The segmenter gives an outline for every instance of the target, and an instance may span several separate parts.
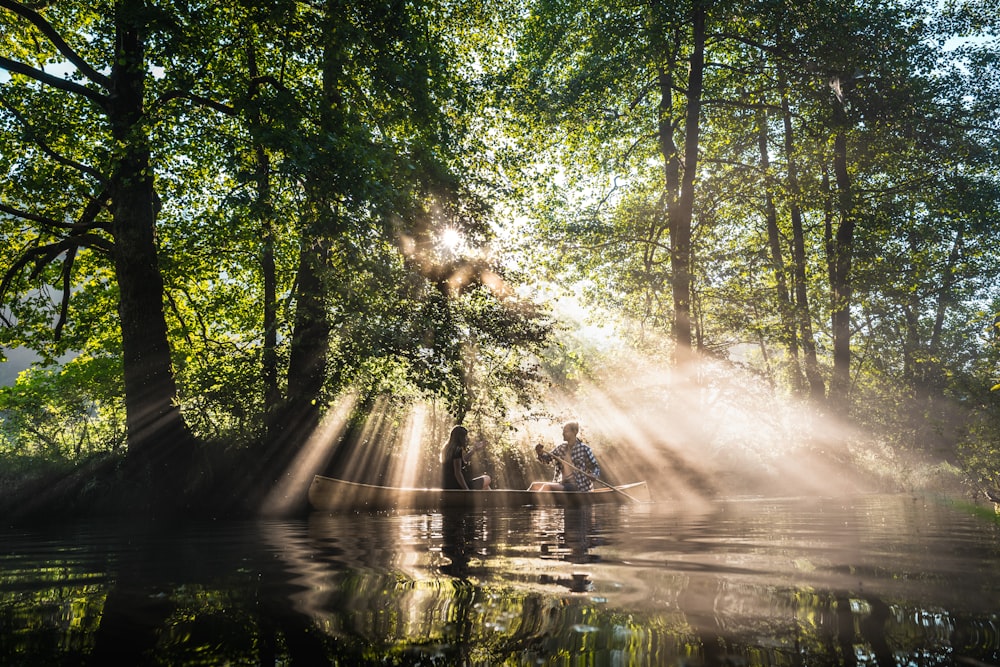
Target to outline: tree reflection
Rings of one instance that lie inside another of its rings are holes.
[[[625,510],[520,508],[515,510],[335,516],[193,529],[110,530],[99,536],[70,535],[43,558],[38,543],[14,547],[0,561],[0,664],[380,664],[747,664],[957,664],[996,663],[1000,657],[1000,634],[991,600],[970,600],[970,592],[991,583],[976,575],[997,560],[980,548],[963,579],[953,551],[918,553],[887,550],[880,524],[850,523],[856,537],[850,550],[836,550],[843,541],[823,541],[809,522],[784,524],[780,540],[763,519],[683,523],[640,517]]]

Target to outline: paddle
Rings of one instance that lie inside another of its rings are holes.
[[[600,483],[612,490],[624,496],[633,502],[640,503],[644,502],[636,498],[596,476],[574,465],[568,460],[559,458],[549,453],[553,458],[563,464],[583,474],[592,480]],[[544,450],[541,444],[536,446],[536,454],[540,449]]]

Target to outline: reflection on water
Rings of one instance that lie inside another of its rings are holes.
[[[76,664],[278,664],[743,665],[882,665],[995,664],[1000,661],[1000,530],[995,522],[931,498],[895,497],[723,502],[695,514],[666,507],[612,507],[312,516],[305,520],[194,525],[181,528],[90,524],[70,529],[0,533],[0,665]]]

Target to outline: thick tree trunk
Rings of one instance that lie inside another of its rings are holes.
[[[262,237],[261,255],[260,259],[263,287],[262,324],[264,336],[261,361],[261,371],[264,403],[263,407],[265,438],[269,440],[274,437],[278,422],[281,397],[278,380],[277,331],[277,283],[275,253],[274,211],[272,197],[270,156],[260,137],[263,127],[263,120],[258,107],[252,107],[251,116],[253,143],[255,157],[256,212],[259,220]],[[257,64],[256,49],[252,37],[247,37],[247,61],[251,80],[256,80],[260,75]]]
[[[261,360],[264,402],[264,418],[265,432],[268,439],[273,436],[281,397],[278,381],[277,328],[277,283],[274,244],[273,209],[271,203],[270,172],[270,161],[266,150],[258,143],[255,148],[257,156],[257,192],[262,234],[261,267],[263,283],[263,324],[264,337]]]
[[[316,148],[317,158],[306,186],[307,208],[301,234],[296,286],[296,308],[288,371],[287,402],[284,418],[286,431],[285,439],[293,450],[298,448],[318,425],[323,407],[319,398],[326,381],[329,341],[331,327],[326,305],[326,275],[329,265],[329,239],[337,227],[330,204],[329,185],[324,174],[336,172],[337,163],[336,147],[324,143],[341,132],[338,126],[342,102],[340,88],[344,69],[343,56],[338,39],[338,21],[341,11],[338,0],[328,0],[325,8],[322,76],[323,98],[319,116],[320,143]]]
[[[674,73],[675,63],[667,63],[662,68],[659,75],[660,99],[658,125],[658,141],[661,154],[664,160],[665,193],[663,198],[669,233],[671,268],[679,256],[677,224],[675,220],[677,213],[681,176],[681,158],[674,138],[673,103]],[[673,328],[676,336],[677,327],[676,305],[677,273],[672,274],[672,291],[674,295],[674,323]],[[683,291],[689,289],[686,282]],[[687,339],[690,341],[690,331]]]
[[[173,486],[182,483],[179,475],[185,472],[192,443],[189,432],[176,404],[177,392],[172,367],[163,307],[164,288],[158,264],[155,236],[155,200],[147,137],[142,126],[145,67],[141,27],[135,24],[141,15],[142,2],[123,2],[118,5],[116,57],[111,76],[114,85],[108,110],[113,138],[121,148],[113,177],[112,227],[115,240],[114,259],[119,290],[119,314],[121,322],[129,460],[151,472],[153,482],[162,493],[171,494]]]
[[[287,396],[289,413],[285,417],[286,428],[300,436],[310,434],[319,423],[320,409],[318,398],[324,386],[326,374],[330,328],[326,311],[323,274],[327,261],[327,253],[321,241],[306,233],[300,243],[300,253],[297,277],[295,318],[290,349]]]

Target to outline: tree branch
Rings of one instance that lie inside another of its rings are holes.
[[[92,233],[83,233],[85,234],[75,235],[69,239],[75,241],[78,247],[86,247],[109,255],[114,249],[114,245],[113,241],[107,239]]]
[[[107,96],[97,91],[69,80],[54,76],[20,62],[0,56],[0,68],[27,76],[40,82],[65,91],[83,96],[95,102],[104,109],[109,100]]]
[[[106,207],[107,201],[111,198],[109,190],[104,190],[97,196],[88,196],[88,202],[81,213],[76,223],[67,226],[66,228],[75,231],[88,231],[96,228],[108,230],[107,224],[96,221],[96,218],[100,211]]]
[[[212,99],[192,92],[179,89],[175,89],[166,92],[159,96],[152,106],[157,107],[177,99],[184,99],[209,108],[229,116],[235,116],[239,113],[236,107]],[[269,85],[278,90],[287,91],[287,87],[274,77],[269,75],[265,75],[251,78],[248,87],[248,94],[251,99],[257,94],[260,88]]]
[[[63,156],[52,149],[43,141],[36,139],[32,134],[32,138],[42,151],[58,163],[75,169],[96,179],[102,186],[108,186],[108,181],[105,176],[95,169],[84,164]]]
[[[177,99],[183,99],[191,101],[199,105],[207,107],[229,116],[233,116],[237,115],[237,111],[234,107],[191,92],[177,89],[166,92],[158,98],[152,106],[162,106],[171,101]]]
[[[71,292],[71,276],[77,248],[73,247],[68,250],[61,270],[62,282],[62,292],[59,316],[54,329],[54,339],[59,342],[62,330],[68,318],[69,299]]]
[[[16,217],[35,222],[48,226],[56,227],[60,227],[62,224],[50,218],[11,207],[0,202],[0,211]]]
[[[580,243],[566,243],[561,246],[564,248],[592,251],[597,251],[623,243],[626,244],[645,246],[665,251],[669,253],[670,249],[668,245],[653,239],[637,237],[624,236],[620,236],[607,241],[592,244]]]
[[[65,321],[65,316],[68,311],[69,285],[70,272],[79,248],[85,247],[108,253],[113,250],[113,242],[96,235],[85,233],[64,238],[54,243],[38,246],[25,250],[4,274],[0,282],[0,304],[4,301],[14,279],[29,264],[34,263],[29,279],[36,279],[45,267],[51,263],[62,253],[66,252],[66,262],[61,271],[63,286],[63,302],[59,321],[56,327],[56,339]],[[0,319],[8,326],[13,326],[7,317],[0,313]]]
[[[37,248],[24,252],[10,267],[5,273],[2,279],[0,279],[0,303],[3,303],[10,286],[14,279],[28,263],[32,260],[34,252],[38,250]],[[11,322],[4,315],[3,319],[6,326],[12,326]]]
[[[96,215],[104,205],[104,201],[109,197],[105,190],[99,197],[91,198],[77,222],[62,222],[49,217],[18,209],[0,202],[0,213],[5,213],[12,216],[37,223],[47,228],[71,231],[88,231],[96,227],[102,227],[101,223],[96,222]]]
[[[0,7],[8,10],[27,20],[37,27],[52,43],[59,52],[68,60],[85,76],[91,81],[101,86],[106,90],[111,90],[112,84],[110,78],[102,74],[92,67],[66,43],[56,29],[38,13],[21,3],[8,0],[0,0]]]
[[[270,85],[276,89],[284,92],[288,92],[288,87],[275,77],[271,75],[260,75],[262,76],[253,77],[249,82],[249,87],[254,93],[266,84]]]

